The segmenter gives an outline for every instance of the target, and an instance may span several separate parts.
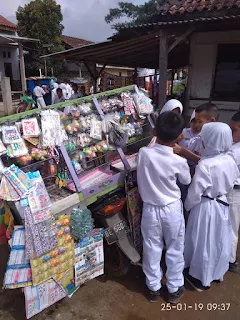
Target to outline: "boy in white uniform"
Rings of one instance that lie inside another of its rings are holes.
[[[230,207],[230,214],[232,226],[232,245],[230,261],[229,266],[229,271],[234,272],[238,272],[238,263],[236,258],[238,241],[238,235],[240,223],[240,176],[235,183],[233,190],[229,193],[228,198],[229,203]],[[238,112],[232,117],[231,121],[230,126],[232,130],[233,142],[232,150],[234,154],[235,160],[240,171],[240,112]]]
[[[42,108],[46,107],[46,105],[43,97],[46,93],[40,85],[40,81],[39,83],[38,81],[33,91],[33,93],[36,98],[37,106],[38,108]]]
[[[184,247],[185,225],[184,221],[180,190],[177,184],[177,180],[186,185],[190,183],[191,179],[188,165],[186,160],[173,153],[173,148],[177,139],[183,130],[184,124],[183,118],[179,114],[172,112],[165,112],[159,115],[154,131],[157,138],[157,143],[152,147],[142,147],[139,153],[138,158],[137,176],[139,191],[143,201],[143,213],[141,226],[143,239],[143,270],[146,276],[146,283],[150,291],[150,302],[156,302],[160,294],[162,271],[160,265],[161,258],[164,242],[166,243],[166,255],[167,273],[166,271],[168,294],[168,301],[171,303],[178,303],[184,292],[184,280],[183,276],[184,260],[183,255]]]
[[[190,213],[186,230],[186,236],[184,256],[185,260],[185,278],[193,287],[196,291],[202,291],[209,288],[212,281],[219,280],[223,280],[224,273],[228,272],[231,247],[231,223],[229,215],[229,207],[226,196],[233,187],[236,180],[239,176],[239,171],[231,150],[232,146],[232,133],[230,127],[226,124],[217,122],[205,124],[202,129],[201,134],[204,149],[201,159],[198,164],[191,184],[188,190],[188,194],[185,203],[185,207]]]

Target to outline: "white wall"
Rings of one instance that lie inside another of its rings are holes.
[[[0,71],[2,76],[5,76],[4,67],[4,63],[11,63],[12,65],[13,80],[20,80],[19,62],[18,53],[18,48],[15,46],[1,46],[0,49]],[[3,52],[6,52],[6,58],[3,57]],[[8,52],[10,52],[11,56],[11,58],[8,58]]]
[[[216,32],[194,33],[191,40],[189,74],[188,87],[189,107],[192,109],[208,100],[210,98],[212,85],[214,79],[218,44],[236,43],[240,43],[240,31],[225,31],[221,32]],[[229,118],[237,111],[239,110],[240,102],[216,101],[211,102],[216,103],[221,111],[220,115],[221,121],[228,122]],[[189,109],[189,113],[193,112]]]

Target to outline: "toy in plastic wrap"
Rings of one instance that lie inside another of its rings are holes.
[[[30,155],[25,155],[27,156],[23,156],[16,158],[16,162],[21,166],[25,166],[31,163],[32,161],[32,156]]]
[[[99,229],[93,229],[91,236],[84,238],[80,242],[75,244],[75,285],[77,286],[82,284],[91,279],[98,277],[104,273],[104,260],[103,243],[103,239],[104,229],[103,228]]]
[[[28,319],[39,313],[48,307],[54,304],[60,300],[66,297],[66,292],[53,280],[49,280],[37,286],[31,286],[24,288],[25,302],[26,318]]]
[[[37,259],[31,259],[30,261],[32,270],[32,274],[33,284],[36,285],[41,283],[47,280],[57,274],[66,271],[74,265],[74,246],[73,241],[70,230],[70,216],[60,216],[56,222],[58,230],[57,235],[58,243],[57,247],[53,250],[43,255]]]
[[[121,94],[121,98],[122,100],[124,105],[124,109],[125,115],[132,115],[134,119],[137,119],[138,117],[136,110],[136,107],[133,99],[130,92],[124,92]]]
[[[85,207],[86,208],[75,208],[72,210],[71,221],[71,227],[74,238],[78,240],[90,235],[93,229],[93,221],[91,213],[91,211]]]
[[[21,141],[22,139],[19,132],[17,128],[17,126],[2,126],[2,138],[4,143],[6,144],[17,143]]]
[[[53,110],[45,110],[41,112],[41,126],[42,130],[41,143],[43,147],[56,146],[60,146],[63,142],[65,138],[64,134],[63,136],[62,128],[60,120],[60,116],[58,112]]]
[[[26,254],[25,247],[25,230],[23,226],[15,226],[12,238],[12,243],[10,255],[5,274],[4,281],[4,287],[12,289],[29,286],[32,284],[32,279],[30,266],[29,261]]]
[[[25,143],[23,139],[22,139],[17,142],[12,143],[7,146],[7,155],[11,158],[23,156],[28,154],[28,150]]]
[[[26,137],[38,137],[40,134],[40,129],[36,118],[32,118],[28,119],[23,119],[22,122],[22,126],[23,136]]]
[[[2,244],[7,243],[10,238],[11,238],[14,225],[14,220],[11,212],[9,208],[4,201],[0,200],[0,244]]]
[[[36,148],[33,148],[31,152],[32,159],[39,161],[41,161],[46,160],[48,156],[48,152],[45,150],[40,149]]]
[[[152,113],[153,111],[153,106],[151,102],[151,99],[144,94],[143,92],[139,91],[137,87],[136,88],[137,92],[133,94],[133,98],[135,103],[136,109],[139,115],[148,115]]]

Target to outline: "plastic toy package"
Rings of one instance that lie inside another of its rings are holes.
[[[31,270],[30,267],[29,260],[27,257],[25,249],[25,230],[23,226],[15,226],[13,231],[12,242],[11,250],[4,279],[4,287],[12,289],[29,286],[32,284]]]
[[[35,118],[31,118],[29,119],[23,119],[22,122],[22,126],[23,136],[26,137],[38,137],[40,134],[40,130],[37,119]]]
[[[53,250],[43,255],[37,259],[31,259],[30,261],[32,270],[32,274],[33,284],[37,285],[47,280],[57,274],[66,271],[74,265],[74,245],[70,230],[70,216],[60,216],[56,222],[57,228],[58,229],[57,236],[58,242],[57,247]]]

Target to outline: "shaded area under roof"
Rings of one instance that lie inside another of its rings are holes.
[[[58,53],[48,55],[44,56],[54,58],[54,59],[91,62],[99,63],[104,65],[123,66],[135,68],[139,67],[157,69],[159,65],[159,38],[158,33],[154,33],[140,36],[130,39],[122,41],[108,41],[94,44],[78,48],[63,51]],[[185,66],[188,64],[189,48],[189,44],[181,44],[172,50],[169,55],[169,68],[176,68]],[[170,36],[169,39],[169,46],[173,43],[176,37]]]

